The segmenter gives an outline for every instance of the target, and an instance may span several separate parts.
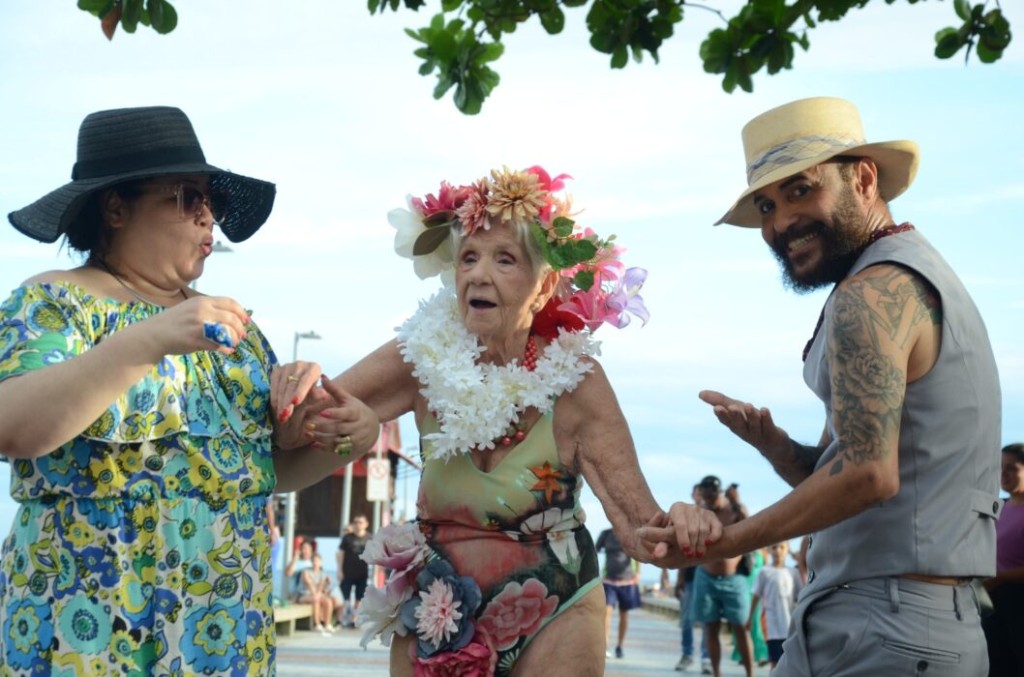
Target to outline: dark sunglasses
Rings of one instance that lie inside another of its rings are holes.
[[[215,223],[222,224],[227,215],[228,195],[221,193],[211,193],[209,196],[196,187],[182,183],[173,186],[161,185],[155,185],[150,187],[160,192],[173,193],[176,197],[179,219],[190,218],[194,219],[200,217],[204,206],[208,207]]]

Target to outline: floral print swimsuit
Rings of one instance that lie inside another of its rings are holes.
[[[518,657],[536,633],[561,612],[600,583],[596,551],[578,500],[583,480],[560,465],[552,431],[552,412],[546,413],[523,439],[490,473],[479,470],[467,453],[449,459],[425,461],[418,500],[419,524],[428,545],[440,560],[447,562],[456,575],[470,577],[478,584],[481,598],[474,615],[475,631],[496,654],[495,675],[509,675]],[[428,434],[439,429],[434,417],[427,415],[420,434]],[[418,648],[432,650],[419,632]],[[425,457],[429,458],[429,441],[424,440]]]
[[[21,504],[2,550],[0,576],[0,675],[116,675],[272,674],[274,655],[269,542],[264,508],[275,481],[271,458],[271,421],[269,413],[269,370],[276,360],[258,329],[251,326],[247,337],[230,356],[212,351],[167,357],[127,391],[79,436],[43,457],[12,460],[11,494]],[[163,311],[159,306],[94,297],[75,285],[63,282],[20,287],[0,307],[0,380],[60,363],[86,351],[116,331]],[[47,411],[40,416],[61,416],[61,411]]]

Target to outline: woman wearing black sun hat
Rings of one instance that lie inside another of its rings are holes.
[[[80,128],[72,181],[8,216],[20,232],[46,243],[61,237],[86,260],[77,268],[44,272],[24,281],[0,306],[0,450],[12,463],[11,494],[20,505],[0,561],[0,673],[267,674],[274,659],[269,541],[264,506],[276,483],[269,398],[275,356],[246,309],[233,298],[201,295],[192,288],[214,246],[214,225],[233,243],[248,239],[266,222],[273,205],[276,186],[208,164],[188,118],[176,107],[149,107],[99,111],[86,117]],[[353,434],[355,446],[376,435],[377,419],[368,413],[361,419],[367,434]]]

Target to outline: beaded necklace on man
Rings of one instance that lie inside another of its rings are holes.
[[[897,225],[890,225],[876,230],[871,233],[867,241],[859,251],[856,258],[859,258],[866,248],[878,240],[882,238],[904,232],[910,231],[915,229],[913,225],[909,223],[905,223]],[[811,337],[805,345],[802,355],[802,361],[806,362],[810,350],[818,334],[823,323],[825,307],[823,306]],[[834,292],[838,285],[837,283],[830,294]]]

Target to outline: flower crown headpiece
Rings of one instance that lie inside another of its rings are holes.
[[[468,185],[455,186],[443,181],[437,195],[429,194],[424,198],[408,197],[408,209],[393,209],[388,216],[389,223],[396,228],[395,249],[399,255],[413,260],[416,274],[423,280],[441,273],[445,285],[451,285],[455,263],[451,229],[458,227],[464,237],[493,226],[526,222],[546,262],[567,281],[535,317],[532,331],[550,340],[557,337],[560,329],[576,333],[585,327],[592,332],[605,322],[620,328],[626,327],[632,313],[645,324],[650,316],[639,293],[648,273],[642,268],[626,268],[618,258],[625,250],[614,243],[615,236],[602,240],[590,229],[580,229],[570,216],[571,200],[554,195],[564,189],[565,173],[552,178],[542,167],[534,166],[522,171],[492,170],[490,174]]]

